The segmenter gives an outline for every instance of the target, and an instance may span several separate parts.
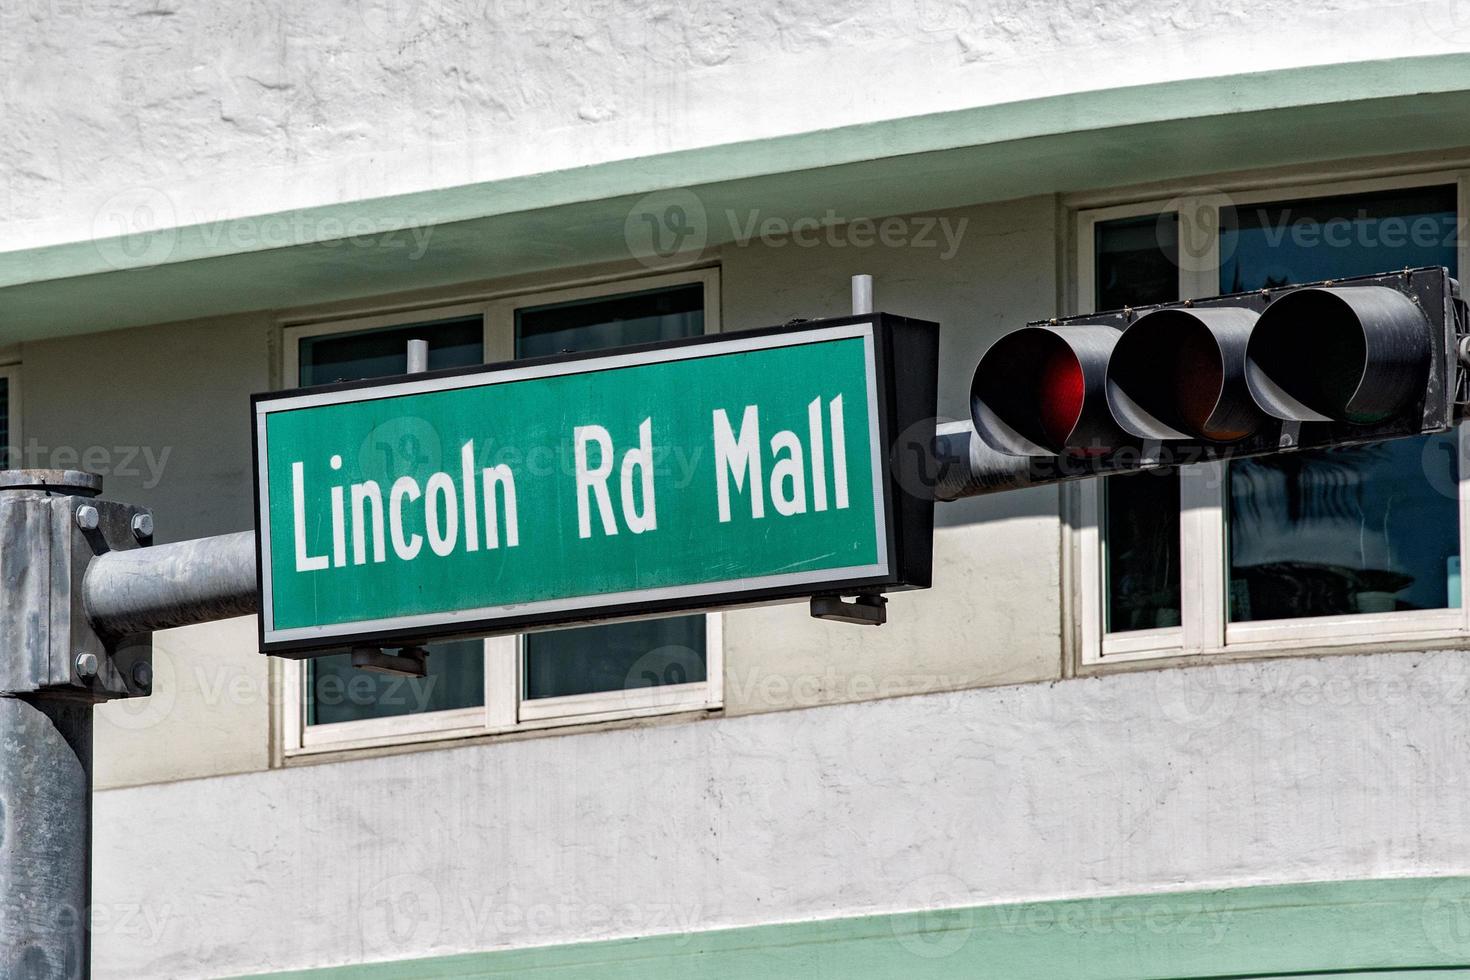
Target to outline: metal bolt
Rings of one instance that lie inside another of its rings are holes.
[[[79,528],[86,531],[96,530],[100,522],[100,516],[96,507],[88,503],[79,507],[75,514],[75,519]]]
[[[153,679],[153,671],[150,663],[146,662],[137,662],[132,669],[132,677],[136,686],[144,688],[150,687]]]
[[[154,532],[154,522],[151,513],[136,513],[131,519],[131,531],[136,539],[141,540],[151,537]]]
[[[83,678],[90,678],[96,676],[99,668],[99,661],[95,654],[87,652],[76,655],[75,666],[77,674]]]

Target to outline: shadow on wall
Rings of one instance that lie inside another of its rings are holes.
[[[950,527],[1005,520],[1044,517],[1059,518],[1059,489],[1055,485],[1002,492],[954,501],[941,501],[936,504],[935,527]]]

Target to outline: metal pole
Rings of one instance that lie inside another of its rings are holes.
[[[0,616],[4,685],[0,690],[0,974],[7,978],[85,979],[90,976],[90,878],[93,704],[97,698],[86,687],[58,684],[52,656],[52,631],[66,629],[66,606],[55,601],[50,575],[65,548],[54,519],[59,515],[66,533],[73,522],[73,501],[89,499],[101,490],[101,478],[73,471],[7,471],[0,475],[0,538],[0,570],[6,585],[4,616]]]
[[[82,584],[86,614],[98,631],[115,637],[247,615],[258,611],[254,531],[248,531],[99,555],[91,561]]]
[[[852,310],[853,315],[865,315],[873,312],[873,279],[871,275],[862,274],[851,277],[851,288]]]
[[[428,370],[428,342],[424,340],[412,339],[407,342],[407,374],[423,373]]]
[[[4,977],[71,980],[90,977],[90,940],[89,935],[92,761],[92,702],[63,696],[0,696],[0,886],[0,954]]]

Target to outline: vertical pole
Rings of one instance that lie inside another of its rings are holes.
[[[90,701],[62,696],[28,695],[0,697],[0,975],[18,980],[86,980],[90,975],[89,935],[93,705]]]
[[[853,315],[865,315],[873,312],[873,280],[871,275],[856,275],[851,278],[851,288],[852,310]]]
[[[407,342],[407,374],[423,373],[428,370],[428,341],[414,339]]]

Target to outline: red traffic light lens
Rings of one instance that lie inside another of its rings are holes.
[[[1084,375],[1078,360],[1069,349],[1059,345],[1047,352],[1039,374],[1039,408],[1041,424],[1047,437],[1054,445],[1065,446],[1081,415],[1085,391]]]
[[[1130,440],[1120,431],[1107,407],[1103,390],[1108,356],[1120,333],[1112,326],[1083,324],[1061,331],[1049,325],[1030,325],[999,338],[980,359],[971,386],[971,412],[978,434],[994,449],[1012,455],[1105,455]]]

